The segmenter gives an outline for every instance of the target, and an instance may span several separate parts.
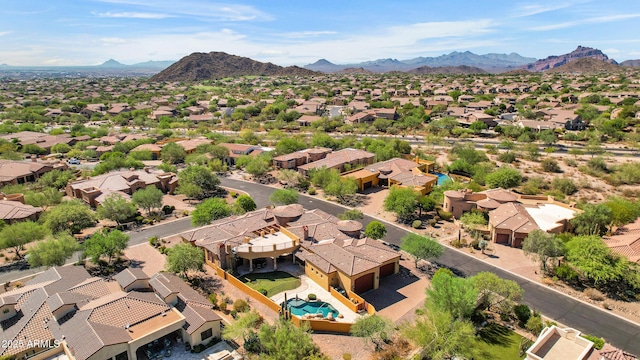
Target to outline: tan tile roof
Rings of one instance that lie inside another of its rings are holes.
[[[12,221],[13,220],[20,220],[28,218],[34,215],[40,214],[43,210],[42,208],[24,204],[18,201],[0,200],[0,219]]]

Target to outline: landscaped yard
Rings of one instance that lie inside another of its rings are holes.
[[[300,279],[288,273],[280,271],[273,271],[275,272],[261,273],[253,273],[244,275],[239,277],[239,280],[243,282],[248,286],[257,291],[266,290],[267,292],[266,296],[270,297],[281,292],[294,289],[300,286],[301,282]]]
[[[516,333],[498,324],[490,324],[478,332],[478,346],[481,353],[481,359],[494,360],[505,360],[522,359],[525,357],[519,355],[520,342],[523,337]]]

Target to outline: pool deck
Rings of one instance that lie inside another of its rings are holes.
[[[287,299],[291,299],[297,296],[302,299],[306,298],[308,294],[312,293],[317,295],[317,300],[329,303],[340,312],[343,316],[342,320],[341,318],[336,319],[337,322],[354,322],[360,315],[352,311],[339,301],[332,296],[330,292],[327,291],[305,275],[301,275],[300,278],[301,282],[301,286],[295,289],[282,292],[271,297],[272,300],[278,304],[284,301],[285,294],[286,292]]]

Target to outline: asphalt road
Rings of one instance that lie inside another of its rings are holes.
[[[559,293],[539,284],[520,277],[450,248],[445,248],[445,253],[438,259],[439,263],[459,270],[468,276],[484,271],[493,272],[502,278],[516,281],[525,290],[524,301],[528,306],[561,323],[586,333],[602,337],[615,346],[634,354],[640,354],[640,326],[620,318],[602,309],[588,305],[563,294]],[[183,218],[174,221],[135,231],[129,232],[131,246],[145,242],[152,236],[167,237],[191,229],[190,218]],[[263,185],[225,178],[221,178],[222,186],[244,191],[250,194],[259,208],[270,205],[269,198],[274,189]],[[338,214],[344,212],[345,208],[335,204],[318,200],[309,196],[301,195],[298,202],[308,209],[319,209],[332,214]],[[389,243],[399,245],[401,240],[408,232],[387,222],[387,234],[384,240]],[[44,270],[44,268],[24,270],[0,274],[0,283],[32,275]],[[362,222],[366,224],[375,219],[369,216],[365,216]]]
[[[468,276],[484,271],[493,272],[502,278],[516,281],[525,290],[524,303],[530,307],[539,311],[546,316],[566,325],[587,333],[602,337],[615,346],[634,354],[640,354],[640,326],[620,318],[604,310],[586,304],[534,282],[525,279],[452,249],[446,248],[444,255],[438,259],[439,263],[458,269]],[[272,192],[273,188],[258,184],[224,178],[221,185],[245,191],[251,195],[259,208],[270,204],[268,198]],[[301,195],[298,202],[308,209],[316,208],[332,214],[338,214],[344,212],[344,208],[338,205],[321,201],[307,196]],[[399,245],[401,238],[406,235],[407,231],[387,223],[387,234],[384,240],[389,243]],[[362,221],[365,224],[375,219],[366,215]]]

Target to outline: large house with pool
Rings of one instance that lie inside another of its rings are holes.
[[[363,191],[371,187],[378,186],[384,186],[388,187],[392,186],[407,187],[411,188],[423,195],[429,194],[438,181],[438,175],[433,174],[435,163],[430,161],[418,159],[417,157],[413,160],[396,158],[368,165],[363,168],[343,173],[342,177],[350,177],[355,179],[358,184],[359,190]]]
[[[342,220],[318,209],[306,210],[299,204],[271,208],[267,208],[219,220],[207,226],[185,232],[179,235],[184,240],[204,249],[207,263],[213,264],[223,269],[236,269],[241,266],[249,266],[249,271],[253,271],[256,266],[272,266],[275,271],[280,261],[293,261],[304,266],[305,274],[328,291],[332,288],[343,289],[359,293],[378,288],[380,279],[399,272],[400,253],[375,240],[361,237],[362,224],[353,220]]]

